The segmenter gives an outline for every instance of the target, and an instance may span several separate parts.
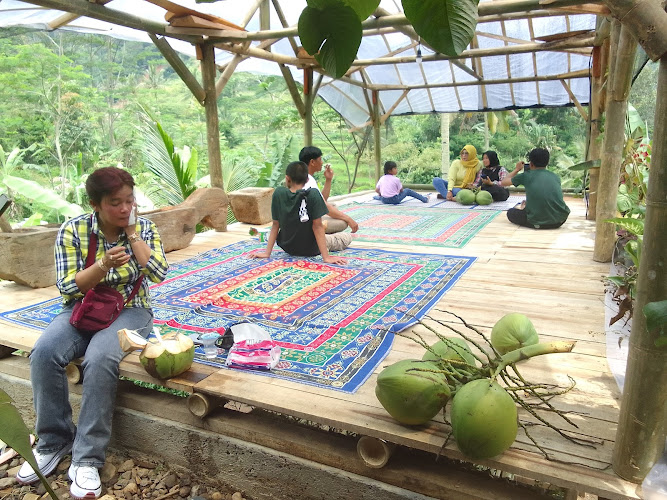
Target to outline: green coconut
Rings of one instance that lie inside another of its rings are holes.
[[[463,205],[471,205],[475,203],[476,198],[474,192],[468,189],[461,189],[457,194],[455,198],[457,202]]]
[[[426,351],[421,360],[439,362],[445,360],[453,360],[463,362],[475,366],[475,360],[466,341],[459,337],[446,337],[446,340],[441,340],[430,346],[431,350]]]
[[[419,370],[440,370],[439,366],[433,362],[416,360],[402,360],[383,369],[378,376],[375,391],[377,398],[390,415],[401,423],[408,425],[419,425],[428,422],[445,406],[451,395],[451,390],[443,374]]]
[[[510,447],[516,438],[518,427],[516,403],[504,388],[489,379],[479,379],[468,383],[459,389],[453,399],[450,412],[452,430],[458,447],[463,454],[474,459],[481,459],[493,457],[502,453]]]
[[[490,192],[482,190],[479,190],[475,196],[475,202],[479,205],[488,205],[492,203],[493,202],[493,198]]]
[[[494,326],[491,333],[491,344],[501,355],[525,346],[536,344],[539,342],[539,337],[532,323],[528,317],[520,313],[509,313],[501,318]]]
[[[167,379],[181,374],[190,368],[194,360],[195,346],[192,340],[188,336],[181,333],[163,338],[158,335],[158,341],[154,342],[148,341],[132,330],[123,329],[118,331],[119,342],[123,351],[127,352],[137,349],[142,350],[139,356],[141,364],[150,375],[159,379]]]

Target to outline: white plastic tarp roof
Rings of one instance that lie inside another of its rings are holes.
[[[560,106],[572,104],[572,99],[559,79],[549,81],[488,84],[483,87],[476,85],[413,89],[403,98],[404,88],[379,90],[381,115],[395,106],[391,114],[497,110],[537,106]],[[590,51],[585,49],[566,52],[540,52],[482,57],[477,59],[476,74],[486,80],[495,80],[553,76],[589,69],[591,65]],[[479,23],[477,27],[477,49],[488,49],[534,42],[542,37],[569,32],[595,29],[595,15],[569,15],[555,16]],[[369,65],[362,70],[367,84],[402,86],[474,82],[472,59],[456,61],[468,67],[468,72],[447,60]],[[363,88],[344,81],[335,81],[325,76],[318,94],[353,126],[363,125],[371,119]],[[15,26],[49,30],[51,24],[65,13],[14,0],[0,0],[0,28]],[[387,57],[416,56],[417,44],[401,32],[364,36],[358,52],[358,61]],[[86,17],[79,17],[60,29],[102,34],[126,40],[150,42],[147,33]],[[214,3],[197,4],[192,0],[176,0],[177,4],[205,13],[221,17],[235,24],[242,24],[252,2],[245,0],[225,0]],[[112,0],[104,7],[166,25],[165,9],[141,0]],[[240,63],[237,70],[280,75],[276,62],[251,58]],[[589,78],[584,77],[565,80],[580,105],[588,105],[590,98]],[[301,12],[306,5],[305,0],[283,0],[280,4],[289,26],[296,25]],[[286,38],[271,46],[271,52],[294,57],[294,51]],[[194,47],[187,42],[169,38],[169,43],[179,52],[194,56]],[[401,13],[400,1],[382,0],[380,7],[392,14]],[[221,65],[230,60],[233,54],[217,49],[216,62]],[[259,31],[259,14],[255,13],[246,27],[249,32]],[[270,29],[275,30],[284,28],[272,7]],[[302,81],[303,70],[289,66],[296,80]],[[350,74],[351,80],[362,81],[361,70]],[[421,47],[422,56],[433,54],[427,47]]]

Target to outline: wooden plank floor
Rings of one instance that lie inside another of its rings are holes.
[[[542,340],[577,340],[573,353],[539,357],[523,363],[520,368],[527,380],[567,385],[569,374],[578,384],[572,391],[553,400],[558,409],[569,411],[578,428],[572,428],[550,416],[549,420],[572,435],[595,442],[595,448],[576,445],[544,427],[532,427],[533,435],[554,460],[546,460],[521,430],[513,447],[501,456],[477,463],[557,486],[594,494],[611,499],[638,498],[635,485],[622,480],[611,471],[610,465],[619,410],[620,394],[605,358],[604,293],[602,278],[608,274],[609,265],[592,261],[595,223],[585,220],[585,207],[581,199],[567,199],[572,211],[569,221],[559,230],[536,231],[511,225],[502,212],[462,249],[419,247],[423,253],[476,256],[477,260],[436,307],[457,314],[487,335],[494,324],[505,312],[522,312],[531,318]],[[438,454],[450,430],[440,415],[427,426],[412,428],[399,425],[385,412],[374,395],[375,379],[382,367],[404,358],[420,358],[424,350],[408,338],[397,337],[390,353],[356,394],[347,394],[247,372],[216,369],[196,363],[189,372],[164,384],[170,387],[240,402],[420,450]],[[236,224],[226,233],[211,232],[198,235],[188,248],[168,254],[169,262],[176,262],[210,249],[248,238],[248,225]],[[0,311],[6,311],[57,296],[55,287],[34,290],[8,282],[0,282]],[[39,333],[29,329],[4,324],[0,334],[0,345],[29,350]],[[146,381],[157,382],[145,373],[133,353],[121,365],[123,375]],[[357,245],[351,245],[401,251],[414,251],[408,246],[368,243]],[[452,458],[468,461],[451,441],[441,453]],[[431,316],[463,329],[452,315],[436,311]],[[417,325],[414,330],[432,338],[423,326]],[[521,411],[520,418],[526,422],[535,419]]]

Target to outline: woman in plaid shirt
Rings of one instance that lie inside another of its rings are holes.
[[[62,311],[45,330],[36,343],[30,355],[31,375],[34,403],[37,416],[36,429],[39,439],[34,454],[42,475],[49,475],[70,451],[73,459],[68,474],[72,482],[70,492],[74,498],[97,498],[102,493],[98,469],[104,465],[106,449],[111,435],[111,426],[120,362],[125,354],[120,347],[116,331],[125,328],[135,330],[145,337],[152,331],[153,321],[148,282],[162,282],[166,277],[168,266],[157,228],[149,219],[137,217],[135,223],[130,223],[130,215],[136,212],[133,177],[126,171],[113,166],[95,170],[86,180],[86,190],[94,213],[78,216],[64,223],[58,233],[55,246],[57,285],[63,299]],[[69,321],[75,301],[99,283],[115,288],[127,300],[140,276],[144,276],[137,293],[125,306],[112,324],[92,335],[78,331]],[[73,423],[65,368],[70,361],[83,356],[83,389],[77,429]],[[26,461],[17,475],[19,483],[30,484],[39,480],[33,469]],[[94,264],[85,267],[90,237],[94,233],[97,237],[97,248]]]

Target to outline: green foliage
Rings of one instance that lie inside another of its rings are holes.
[[[454,56],[460,54],[470,43],[474,35],[477,22],[477,0],[460,0],[456,2],[437,0],[402,0],[403,9],[406,16],[418,34],[432,47],[437,51],[447,55]]]
[[[646,319],[647,329],[650,332],[659,328],[659,337],[655,342],[656,347],[667,348],[667,331],[665,327],[667,324],[667,300],[662,301],[657,301],[646,304],[643,309],[643,313]]]
[[[355,10],[342,2],[337,0],[312,0],[301,14],[298,23],[299,36],[305,50],[315,58],[328,74],[335,78],[340,78],[347,72],[355,58],[362,39],[362,32],[361,21]],[[314,4],[322,5],[320,7],[310,6]]]
[[[30,433],[25,424],[20,414],[14,405],[12,400],[4,390],[0,389],[0,422],[2,422],[2,426],[0,426],[0,439],[13,449],[27,461],[28,461],[36,472],[40,480],[51,498],[58,500],[57,496],[44,476],[40,472],[33,454],[30,439]]]

